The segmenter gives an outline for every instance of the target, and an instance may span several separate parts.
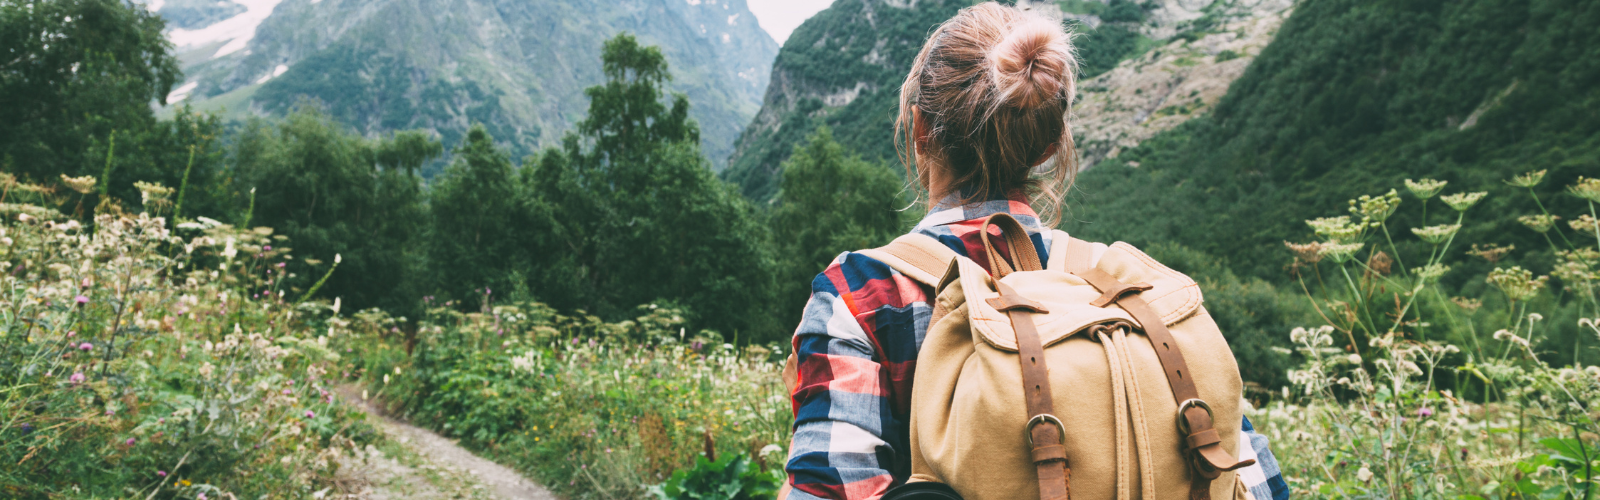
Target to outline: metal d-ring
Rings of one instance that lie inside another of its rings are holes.
[[[1190,433],[1190,427],[1184,414],[1187,409],[1192,406],[1196,406],[1205,410],[1210,418],[1214,421],[1214,414],[1212,408],[1203,400],[1196,398],[1191,398],[1181,402],[1176,413],[1176,423],[1181,436],[1188,436]]]
[[[1028,422],[1025,428],[1025,434],[1031,447],[1034,443],[1031,432],[1033,427],[1039,424],[1047,421],[1055,425],[1058,429],[1058,434],[1059,444],[1065,444],[1065,432],[1064,425],[1060,419],[1053,415],[1049,414],[1040,414],[1032,417]]]

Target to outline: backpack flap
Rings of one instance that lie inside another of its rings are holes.
[[[1043,345],[1047,347],[1087,330],[1090,326],[1122,320],[1136,325],[1140,322],[1120,307],[1098,307],[1091,304],[1103,294],[1081,278],[1056,267],[1042,271],[1014,272],[999,280],[1023,296],[1042,303],[1048,312],[1034,315]],[[1161,264],[1130,245],[1119,242],[1107,248],[1093,266],[1125,283],[1147,283],[1152,289],[1140,293],[1168,326],[1194,314],[1203,302],[1198,285],[1190,278]],[[958,258],[959,277],[973,328],[988,345],[1011,353],[1017,350],[1016,338],[1007,314],[990,305],[987,299],[999,297],[996,287],[986,271],[974,261]],[[1064,234],[1054,238],[1054,252],[1064,252],[1069,240]]]

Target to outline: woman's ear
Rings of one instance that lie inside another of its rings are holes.
[[[1060,148],[1060,142],[1050,144],[1045,152],[1037,159],[1035,161],[1032,166],[1037,167],[1057,154]]]

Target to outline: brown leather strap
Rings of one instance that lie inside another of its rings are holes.
[[[1112,297],[1102,308],[1115,304],[1127,311],[1139,323],[1162,365],[1174,397],[1179,404],[1189,433],[1185,439],[1192,445],[1186,450],[1194,477],[1191,494],[1191,500],[1204,500],[1209,498],[1210,481],[1220,476],[1221,472],[1235,470],[1255,463],[1254,459],[1239,461],[1224,449],[1214,429],[1214,421],[1209,410],[1197,404],[1188,404],[1191,400],[1203,403],[1188,368],[1180,348],[1162,319],[1139,294],[1143,289],[1125,284],[1098,268],[1086,267],[1072,271],[1103,293],[1102,299]],[[1089,244],[1073,237],[1068,248],[1079,247],[1088,248]]]
[[[1037,303],[1019,295],[1007,285],[996,281],[995,285],[1000,294],[1000,298],[989,302],[1008,314],[1016,335],[1028,419],[1027,430],[1031,445],[1032,458],[1037,470],[1041,500],[1067,500],[1070,496],[1070,468],[1065,453],[1063,429],[1056,427],[1059,419],[1053,415],[1053,397],[1042,345],[1032,315],[1036,310],[1043,311]],[[1025,249],[1033,249],[1030,243]]]
[[[1037,271],[1043,268],[1031,239],[1018,221],[1007,213],[995,213],[986,218],[980,229],[980,235],[990,266],[989,270],[996,280],[1016,271]],[[1005,240],[1010,261],[1002,258],[990,239],[989,225],[999,226],[1002,236]]]

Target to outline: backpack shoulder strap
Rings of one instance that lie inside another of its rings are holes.
[[[875,249],[862,250],[857,253],[876,259],[918,282],[931,287],[937,287],[949,268],[951,261],[958,257],[957,253],[930,236],[914,233],[901,236],[889,244]]]
[[[1082,272],[1092,267],[1094,259],[1094,249],[1092,243],[1073,237],[1061,230],[1053,230],[1049,259],[1046,268],[1050,270],[1057,270],[1072,273]]]

